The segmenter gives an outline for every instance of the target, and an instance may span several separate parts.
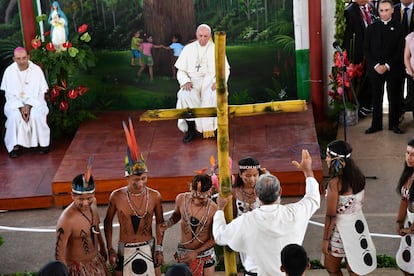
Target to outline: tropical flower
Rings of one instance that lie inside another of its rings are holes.
[[[83,24],[74,30],[77,30],[72,37],[69,35],[68,40],[63,43],[61,47],[57,47],[51,42],[50,31],[44,32],[45,41],[40,41],[40,35],[37,35],[31,42],[33,49],[31,52],[32,61],[38,64],[44,71],[50,88],[46,96],[49,108],[49,113],[48,120],[54,136],[59,137],[68,134],[74,134],[80,123],[84,120],[94,118],[92,112],[88,110],[84,110],[84,105],[85,101],[78,99],[88,91],[88,88],[76,82],[73,75],[94,65],[95,58],[91,47],[88,45],[91,40],[91,35],[87,32],[88,28],[88,24]],[[47,16],[40,16],[37,20],[45,20]]]
[[[356,64],[350,63],[346,50],[342,53],[343,55],[343,60],[339,52],[336,52],[334,58],[334,65],[332,68],[331,74],[329,76],[329,81],[330,89],[328,92],[330,99],[330,103],[337,111],[342,108],[344,104],[349,108],[353,106],[355,109],[358,104],[357,96],[359,92],[360,86],[360,80],[363,74],[363,67],[362,63]],[[343,67],[345,70],[344,75],[342,72]]]

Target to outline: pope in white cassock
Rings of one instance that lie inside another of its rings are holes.
[[[177,79],[180,85],[180,89],[177,94],[177,109],[187,108],[208,107],[216,107],[216,90],[215,59],[215,46],[211,39],[211,29],[207,24],[202,24],[198,26],[196,33],[197,40],[185,46],[182,51],[175,64],[177,71]],[[203,134],[204,139],[216,136],[214,132],[217,128],[217,117],[207,117],[209,118],[181,119],[178,120],[178,128],[185,133],[183,140],[184,144],[189,142],[196,136],[196,130]],[[226,58],[225,64],[226,80],[227,82],[230,72],[230,67]]]
[[[243,252],[252,257],[257,267],[257,271],[249,271],[260,276],[281,276],[286,275],[280,270],[281,264],[281,251],[287,245],[292,243],[301,245],[303,241],[309,220],[314,213],[320,208],[320,200],[319,185],[314,177],[311,165],[312,161],[308,151],[302,149],[302,160],[300,164],[296,161],[291,162],[298,168],[301,169],[306,179],[306,192],[303,198],[298,202],[284,205],[280,204],[281,188],[279,180],[274,176],[270,174],[262,174],[258,179],[255,186],[255,192],[261,202],[261,206],[234,219],[227,225],[223,211],[225,207],[230,200],[231,196],[224,198],[219,196],[217,204],[218,208],[214,216],[213,223],[213,235],[215,240],[218,245],[227,245],[232,249],[239,252]]]
[[[0,89],[5,91],[6,102],[4,108],[4,113],[7,118],[5,126],[6,130],[4,141],[8,152],[11,158],[17,157],[20,153],[20,147],[30,148],[40,146],[40,153],[43,154],[49,152],[50,136],[50,129],[47,123],[47,115],[49,111],[45,98],[45,94],[48,90],[48,86],[41,68],[29,60],[29,56],[24,48],[19,47],[14,50],[14,63],[7,67],[4,73]]]

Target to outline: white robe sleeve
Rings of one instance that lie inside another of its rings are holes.
[[[194,52],[195,47],[194,47],[193,43],[190,44],[185,46],[183,49],[174,66],[177,68],[177,80],[179,83],[180,87],[189,82],[191,82],[189,75],[190,70],[192,61],[195,60],[194,56],[196,56],[196,52]],[[194,69],[195,67],[195,61],[194,63]]]
[[[241,250],[236,245],[237,249],[232,247],[233,243],[232,241],[236,240],[240,240],[237,234],[241,227],[242,221],[241,217],[236,218],[232,220],[229,224],[226,223],[223,211],[219,210],[215,213],[213,220],[213,235],[216,243],[220,245],[229,245],[234,250]]]
[[[21,81],[17,78],[17,74],[14,73],[15,70],[17,70],[17,66],[15,63],[13,64],[7,68],[3,76],[1,87],[1,89],[5,91],[5,95],[6,101],[5,108],[6,110],[11,109],[17,109],[24,106],[24,104],[20,97],[20,93],[21,91],[17,88],[16,84],[17,84]]]
[[[298,235],[298,238],[302,243],[304,238],[308,224],[309,220],[312,216],[320,207],[320,201],[319,184],[314,177],[306,177],[306,191],[304,197],[299,201],[295,203],[285,205],[294,218],[295,221],[297,222],[294,231],[296,231]]]
[[[31,64],[32,68],[31,69],[33,72],[29,81],[30,81],[31,85],[31,90],[30,88],[31,93],[28,93],[28,97],[26,98],[25,103],[30,105],[34,107],[38,107],[46,104],[45,99],[45,94],[48,90],[48,85],[45,79],[43,72],[40,67],[34,64]]]

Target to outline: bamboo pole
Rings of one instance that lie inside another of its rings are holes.
[[[218,124],[217,135],[218,157],[218,162],[220,185],[220,194],[223,196],[227,196],[231,194],[231,174],[229,166],[229,143],[228,120],[228,106],[227,89],[225,69],[225,46],[226,36],[225,32],[215,32],[215,59],[216,81],[217,103],[217,118]],[[229,276],[233,276],[237,275],[236,254],[228,247],[224,247],[224,252],[225,274]],[[233,217],[233,209],[232,204],[228,204],[224,211],[225,217],[227,222],[231,221]]]
[[[260,103],[240,105],[228,105],[228,113],[230,117],[253,116],[271,113],[292,112],[298,112],[305,111],[307,107],[305,100],[290,100],[288,101],[277,101],[264,103]],[[140,116],[140,121],[155,121],[177,119],[208,117],[217,117],[217,109],[212,107],[207,107],[205,108],[197,108],[175,109],[166,109],[148,110]]]

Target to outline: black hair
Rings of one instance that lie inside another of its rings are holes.
[[[206,174],[199,174],[195,176],[194,177],[192,181],[191,188],[191,189],[195,191],[197,191],[198,187],[198,183],[201,183],[201,190],[198,192],[205,192],[209,190],[212,186],[212,181],[210,176]]]
[[[401,190],[404,185],[408,180],[410,177],[414,172],[414,168],[407,165],[405,159],[404,161],[404,167],[399,180],[396,190],[399,195],[401,195]],[[411,202],[414,201],[414,186],[412,182],[409,191],[409,196],[408,200]],[[414,147],[414,138],[412,138],[408,141],[407,146],[409,146]]]
[[[143,38],[143,40],[144,42],[148,42],[148,38],[150,37],[154,37],[152,35],[148,33],[144,33]]]
[[[182,38],[180,34],[177,33],[172,36],[174,37],[178,40],[176,41],[181,43]]]
[[[309,262],[307,254],[304,248],[297,244],[289,244],[283,248],[281,252],[281,263],[286,273],[290,276],[301,276],[306,269]]]
[[[169,267],[165,275],[168,276],[189,276],[193,275],[191,271],[186,263],[176,263],[178,264],[174,264]]]
[[[62,262],[58,261],[51,261],[43,266],[40,270],[39,272],[39,276],[64,276],[69,275],[69,273],[67,267]]]
[[[249,157],[245,157],[239,160],[238,164],[239,168],[241,166],[260,166],[258,160],[252,157],[248,156]],[[233,186],[234,187],[241,187],[245,184],[240,176],[243,172],[247,170],[248,169],[239,169],[239,173],[237,174],[235,182]],[[262,172],[259,167],[258,170],[260,176],[262,173]]]
[[[353,193],[356,194],[363,190],[365,186],[365,177],[362,172],[357,166],[354,161],[349,157],[352,152],[352,148],[350,144],[344,141],[340,140],[336,140],[327,145],[328,152],[329,150],[340,156],[334,156],[333,154],[327,153],[332,159],[329,170],[329,174],[330,178],[339,177],[341,180],[341,191],[338,193],[342,194],[348,191],[351,186],[351,188]]]

